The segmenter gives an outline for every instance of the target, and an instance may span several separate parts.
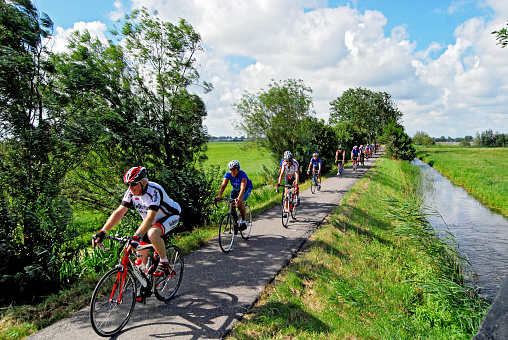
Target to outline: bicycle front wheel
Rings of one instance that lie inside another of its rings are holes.
[[[171,299],[176,293],[181,283],[183,277],[184,265],[183,253],[177,246],[173,245],[166,246],[166,256],[169,262],[169,266],[170,270],[169,274],[164,277],[154,277],[154,293],[157,299],[161,301],[167,301]]]
[[[288,210],[286,210],[286,207],[289,207],[288,200],[288,198],[285,198],[282,202],[282,225],[285,227],[287,227],[289,220],[289,214],[290,214]]]
[[[228,212],[223,218],[220,225],[219,232],[219,242],[221,250],[226,253],[230,251],[232,247],[234,240],[234,228],[235,222],[232,215]]]
[[[133,276],[127,271],[123,272],[118,268],[114,268],[105,274],[96,286],[92,296],[90,310],[90,318],[93,329],[99,335],[105,337],[112,336],[120,332],[127,323],[133,312],[136,300],[136,288]]]
[[[240,231],[240,233],[243,239],[248,239],[250,235],[252,226],[252,221],[251,210],[250,206],[245,205],[246,220],[247,224],[247,229]]]
[[[314,176],[311,182],[311,190],[312,194],[315,194],[317,187],[317,182],[315,177]]]

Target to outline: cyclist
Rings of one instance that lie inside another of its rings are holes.
[[[298,182],[299,184],[299,163],[293,158],[293,154],[289,151],[284,151],[284,158],[281,164],[278,180],[278,185],[277,183],[276,188],[277,192],[282,179],[282,175],[286,172],[286,176],[285,180],[286,184],[291,185],[295,184],[295,192],[297,197],[297,201],[296,206],[298,206],[300,202],[299,191]],[[285,187],[284,196],[286,196],[288,188]]]
[[[351,158],[353,161],[353,168],[358,166],[357,164],[359,156],[360,153],[357,145],[355,145],[351,152]]]
[[[338,169],[337,175],[339,175],[342,170],[345,162],[345,151],[341,148],[343,147],[339,146],[335,156],[335,164],[337,164],[337,171]]]
[[[314,153],[309,163],[309,168],[308,166],[307,174],[309,174],[312,166],[313,170],[313,172],[314,174],[317,170],[318,176],[318,185],[320,189],[321,187],[321,177],[322,163],[318,153]]]
[[[249,197],[253,188],[253,184],[244,171],[240,170],[240,163],[236,160],[232,160],[228,165],[229,172],[226,172],[221,186],[218,195],[214,200],[219,201],[229,181],[233,188],[229,198],[236,199],[235,204],[240,210],[241,218],[241,223],[240,230],[242,231],[247,229],[246,215],[245,208],[245,203]]]
[[[363,167],[364,164],[365,154],[365,149],[364,151],[363,145],[360,145],[359,150],[359,161]]]
[[[164,241],[162,236],[172,230],[178,225],[181,211],[180,205],[169,198],[162,186],[154,182],[148,181],[146,168],[141,166],[137,167],[133,167],[124,174],[124,181],[128,187],[120,205],[111,215],[100,231],[94,235],[93,246],[102,243],[107,232],[116,225],[130,208],[134,208],[141,216],[143,220],[129,243],[133,251],[140,245],[152,243],[154,248],[160,257],[160,261],[153,275],[156,276],[163,276],[169,274],[169,264],[166,255],[166,250]],[[147,263],[148,250],[140,252],[141,257],[141,261],[135,261],[138,265]]]

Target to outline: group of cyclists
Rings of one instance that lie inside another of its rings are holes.
[[[165,244],[162,237],[178,225],[181,211],[180,205],[168,197],[162,186],[149,180],[146,168],[140,166],[131,168],[122,176],[127,189],[119,206],[110,216],[100,231],[95,234],[92,242],[94,246],[102,243],[107,232],[119,223],[129,208],[134,208],[140,215],[143,220],[130,240],[130,250],[135,252],[138,246],[151,243],[160,257],[160,261],[153,275],[158,276],[163,276],[168,274],[169,267],[165,249]],[[241,218],[240,231],[247,228],[246,220],[245,205],[253,189],[253,184],[244,171],[240,169],[240,162],[233,159],[228,165],[228,170],[225,174],[217,196],[214,200],[220,200],[228,184],[231,183],[232,189],[230,197],[236,200],[234,204],[240,211]],[[285,196],[289,186],[295,186],[296,206],[300,205],[299,189],[298,185],[300,181],[300,166],[298,162],[290,151],[285,151],[279,167],[279,173],[276,188],[277,192],[284,175],[286,184],[284,194]],[[364,147],[355,145],[351,152],[351,158],[354,163],[361,161],[364,157],[368,157],[377,151],[379,144],[368,144]],[[314,153],[308,165],[307,174],[311,172],[318,174],[318,185],[321,186],[322,161],[318,153]],[[335,155],[335,160],[338,170],[338,175],[342,171],[345,161],[345,150],[339,145]],[[138,253],[137,265],[146,265],[148,251]]]

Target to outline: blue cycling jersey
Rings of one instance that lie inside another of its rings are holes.
[[[318,169],[319,168],[319,164],[322,164],[320,157],[319,157],[316,159],[315,160],[313,156],[310,161],[311,164],[312,162],[313,167]]]
[[[247,179],[246,189],[252,189],[253,185],[251,181],[245,172],[241,170],[240,169],[236,177],[233,177],[231,173],[227,172],[224,177],[224,178],[229,180],[232,186],[235,191],[240,191],[241,183],[244,178]]]

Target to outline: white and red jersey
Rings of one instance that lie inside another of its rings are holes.
[[[299,162],[294,159],[293,159],[291,164],[284,160],[281,163],[281,167],[286,174],[286,175],[288,178],[292,178],[294,177],[296,172],[299,171]]]
[[[141,216],[143,220],[145,219],[149,210],[157,211],[155,221],[158,221],[162,219],[166,219],[170,216],[177,215],[181,213],[180,205],[168,197],[164,189],[159,184],[149,181],[141,196],[133,196],[130,190],[128,188],[120,204],[129,208],[134,208]]]

